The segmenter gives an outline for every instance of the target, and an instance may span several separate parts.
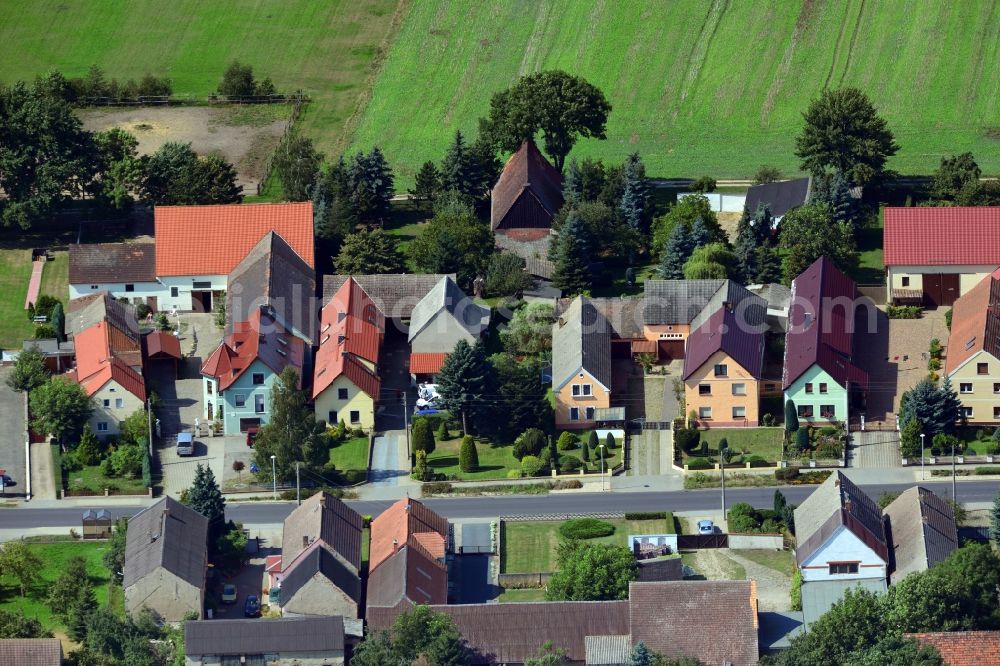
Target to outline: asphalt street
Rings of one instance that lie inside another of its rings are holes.
[[[506,496],[439,498],[424,500],[431,508],[450,519],[494,518],[500,515],[548,516],[566,514],[599,513],[623,513],[627,511],[716,511],[720,506],[720,491],[716,489],[668,492],[554,494],[538,496]],[[0,509],[0,529],[79,526],[83,506],[33,508],[29,503],[18,507]],[[280,523],[295,506],[294,502],[244,502],[228,504],[226,518],[249,525],[272,525]],[[965,481],[958,484],[959,499],[964,503],[987,503],[994,499],[1000,486],[996,481]],[[759,508],[771,508],[775,487],[727,489],[727,506],[740,502],[747,502]],[[391,500],[379,501],[352,501],[347,503],[361,514],[377,515],[392,504]],[[780,488],[790,503],[799,504],[814,490],[816,486],[789,486]],[[863,490],[875,499],[882,492],[903,490],[914,484],[862,485]],[[116,516],[130,516],[141,510],[143,506],[106,506]],[[923,483],[941,496],[950,496],[950,481]]]

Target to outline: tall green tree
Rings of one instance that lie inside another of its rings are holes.
[[[447,614],[433,611],[427,605],[419,605],[397,616],[390,632],[381,632],[370,634],[358,646],[351,660],[352,666],[409,666],[414,663],[426,666],[469,666],[470,655],[452,619]]]
[[[953,434],[956,430],[961,412],[961,404],[950,383],[947,379],[940,388],[928,379],[921,380],[914,388],[904,393],[901,398],[899,412],[901,425],[905,426],[911,420],[916,420],[921,426],[923,432],[930,438],[939,433]]]
[[[564,295],[569,296],[589,292],[592,286],[590,243],[581,219],[575,212],[571,212],[565,224],[551,244],[549,256],[554,265],[552,280],[553,285],[563,291]]]
[[[536,655],[525,660],[524,666],[563,666],[571,663],[564,648],[556,648],[551,641],[547,641],[539,649]]]
[[[999,491],[993,502],[990,517],[990,538],[997,548],[1000,548],[1000,491]]]
[[[425,210],[432,210],[435,198],[442,189],[442,181],[441,174],[436,165],[431,161],[427,161],[421,167],[415,177],[414,188],[408,190],[411,198],[424,206]]]
[[[558,545],[558,570],[552,577],[546,590],[546,599],[552,601],[587,601],[627,599],[629,583],[635,580],[637,575],[637,565],[631,551],[625,546],[589,543],[576,540],[566,540]]]
[[[847,223],[853,228],[857,228],[859,224],[858,215],[859,201],[851,195],[851,183],[847,176],[841,171],[836,171],[814,179],[814,184],[809,203],[819,205],[826,205],[830,212],[830,219],[836,223]]]
[[[552,326],[555,321],[555,313],[552,304],[541,302],[532,302],[519,307],[514,313],[507,325],[501,329],[499,334],[501,342],[508,353],[519,356],[534,355],[541,355],[551,351],[552,343]]]
[[[209,523],[208,544],[214,551],[214,545],[217,539],[221,534],[225,526],[225,501],[213,472],[209,466],[203,466],[199,463],[196,468],[194,480],[187,493],[187,505],[208,519]]]
[[[865,93],[853,87],[822,91],[818,98],[812,101],[804,115],[803,131],[796,137],[796,156],[801,159],[800,168],[819,176],[829,171],[839,171],[847,175],[853,184],[865,185],[882,176],[887,161],[899,148],[887,124]]]
[[[0,609],[0,639],[31,638],[40,638],[51,637],[51,632],[46,630],[38,619],[25,617],[23,610],[10,611]]]
[[[36,345],[32,344],[18,354],[13,366],[12,370],[6,379],[6,385],[16,392],[30,392],[36,388],[43,385],[49,380],[50,374],[45,364],[45,358]]]
[[[799,423],[796,406],[793,400],[789,398],[785,401],[784,410],[785,429],[786,433],[793,433],[799,430],[800,425]]]
[[[316,150],[311,139],[296,132],[286,134],[286,135],[275,151],[272,161],[273,168],[281,184],[284,199],[288,201],[308,201],[324,156]]]
[[[684,265],[683,272],[684,277],[689,280],[702,279],[723,279],[729,277],[738,277],[737,257],[723,243],[708,243],[697,248],[693,251],[690,257]]]
[[[347,176],[351,193],[351,202],[359,222],[368,223],[382,222],[389,217],[391,199],[394,194],[394,177],[386,159],[380,148],[376,146],[367,153],[360,151],[351,158],[347,165]]]
[[[279,480],[289,478],[294,472],[296,462],[302,463],[305,467],[318,471],[328,462],[329,442],[324,422],[315,420],[314,411],[308,404],[308,393],[299,387],[298,373],[291,367],[286,367],[273,384],[270,394],[270,417],[267,423],[261,426],[254,444],[254,461],[259,469],[258,478],[270,480],[271,472],[271,456],[275,455],[275,471]]]
[[[64,445],[68,438],[72,438],[80,432],[93,411],[91,400],[81,385],[64,376],[57,376],[32,390],[29,399],[30,406],[33,417],[32,428],[35,432],[52,434]]]
[[[41,570],[44,564],[41,557],[24,541],[15,540],[7,542],[0,547],[0,571],[16,579],[19,583],[21,597],[26,596],[29,588],[33,586],[39,579]]]
[[[805,205],[788,212],[780,222],[780,245],[788,251],[784,264],[784,278],[788,284],[803,271],[820,257],[825,256],[842,270],[848,271],[857,264],[857,252],[853,228],[847,223],[837,223],[832,220],[829,207],[825,205]]]
[[[31,85],[21,82],[0,88],[0,189],[5,194],[0,200],[0,222],[3,226],[27,229],[46,219],[72,199],[81,196],[96,174],[97,162],[91,134],[83,129],[82,123],[65,100],[53,92],[49,78],[41,78]]]
[[[531,428],[548,430],[553,422],[553,411],[547,397],[548,386],[542,382],[542,366],[532,359],[519,363],[509,354],[498,354],[489,358],[496,380],[498,398],[497,405],[504,412],[504,418],[495,423],[498,437],[506,441],[511,441],[519,434]]]
[[[954,202],[966,187],[976,184],[983,173],[971,152],[961,154],[941,158],[940,165],[933,175],[933,180],[930,190],[930,196],[935,200],[941,202]]]
[[[351,199],[352,192],[345,159],[341,156],[338,161],[330,164],[326,170],[319,170],[315,177],[312,192],[314,223],[314,233],[316,237],[318,255],[336,255],[341,243],[346,236],[353,232],[358,222]]]
[[[55,332],[57,340],[61,342],[65,341],[65,316],[61,301],[54,306],[50,324]]]
[[[198,157],[189,144],[167,142],[145,161],[146,170],[144,199],[155,205],[196,205],[238,203],[242,201],[242,187],[237,182],[237,174],[233,166],[219,156]]]
[[[438,390],[441,408],[461,416],[464,434],[488,432],[492,422],[493,405],[490,399],[494,382],[492,369],[487,360],[484,346],[481,340],[472,345],[461,339],[445,359],[438,377]]]
[[[115,521],[110,539],[108,541],[106,550],[102,557],[102,560],[106,568],[110,571],[112,579],[120,585],[123,577],[125,557],[125,549],[128,524],[128,520],[124,518],[118,518]]]
[[[489,191],[497,166],[495,157],[488,146],[479,140],[469,145],[461,131],[457,130],[453,141],[447,150],[441,164],[440,173],[440,186],[442,190],[456,192],[475,201],[480,201],[488,197]]]
[[[571,207],[575,207],[584,201],[583,184],[583,179],[581,171],[575,158],[569,161],[563,181],[563,196],[565,204]]]
[[[460,469],[466,473],[471,473],[477,471],[479,467],[478,453],[475,442],[472,436],[466,435],[462,440],[460,452]]]
[[[498,296],[515,296],[519,297],[524,290],[530,288],[532,281],[531,277],[525,270],[525,260],[519,256],[510,252],[500,252],[490,255],[485,273],[484,294],[491,297]]]
[[[652,247],[655,252],[662,252],[675,227],[680,224],[685,224],[690,232],[699,218],[707,230],[710,237],[703,242],[728,242],[726,234],[719,223],[718,218],[706,196],[700,195],[690,195],[680,199],[669,209],[665,215],[655,218],[652,224]]]
[[[476,276],[483,275],[494,246],[493,236],[489,225],[477,220],[470,208],[454,203],[440,209],[408,247],[408,255],[419,270],[429,273],[456,273],[459,284],[468,290]]]
[[[562,171],[566,157],[580,136],[606,140],[606,125],[611,105],[600,90],[580,77],[556,70],[539,72],[523,76],[509,89],[496,93],[491,99],[489,117],[480,120],[480,134],[504,152],[514,152],[524,140],[532,140],[540,131],[544,141],[544,148],[552,160],[557,170]]]
[[[630,154],[625,163],[623,178],[623,191],[620,204],[621,213],[630,227],[639,232],[645,232],[648,225],[647,216],[649,195],[645,167],[638,153]]]
[[[418,418],[414,420],[412,428],[412,444],[414,451],[421,451],[428,455],[435,450],[435,440],[430,423],[426,418]]]
[[[748,211],[744,211],[738,224],[733,253],[736,260],[736,266],[740,279],[746,284],[754,283],[758,272],[757,267],[757,258],[758,240],[751,223]]]
[[[346,237],[334,262],[334,269],[341,274],[398,273],[403,272],[405,264],[403,256],[399,250],[397,237],[387,233],[380,228],[363,229]]]
[[[135,195],[143,190],[147,158],[138,156],[138,139],[121,128],[111,128],[94,134],[94,140],[98,161],[99,179],[95,186],[95,197],[107,206],[120,210],[129,208],[134,202]]]
[[[658,269],[659,275],[664,279],[683,279],[683,269],[685,264],[688,260],[694,248],[688,225],[684,223],[679,223],[674,226],[662,252]]]

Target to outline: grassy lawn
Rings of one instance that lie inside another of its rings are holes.
[[[350,470],[365,471],[368,467],[369,442],[367,437],[353,437],[331,448],[329,452],[329,460],[336,465],[337,470],[344,472]]]
[[[105,488],[110,488],[113,494],[130,494],[141,495],[146,494],[147,490],[141,479],[108,478],[102,474],[99,465],[86,466],[79,470],[67,473],[65,477],[65,488],[68,493],[85,491],[89,494],[103,494]]]
[[[783,428],[735,428],[733,429],[711,429],[701,431],[702,441],[707,441],[710,451],[717,451],[719,441],[726,437],[731,451],[741,450],[751,455],[758,455],[772,462],[781,459]]]
[[[852,273],[851,277],[855,279],[859,284],[885,284],[885,269],[883,261],[883,233],[884,219],[881,211],[875,216],[876,224],[861,229],[856,232],[859,258],[859,265]]]
[[[54,0],[12,0],[0,4],[0,35],[8,55],[0,63],[0,80],[29,79],[54,67],[69,77],[83,76],[92,63],[101,66],[109,78],[136,79],[147,73],[170,76],[175,93],[205,96],[215,91],[226,66],[235,58],[252,65],[258,77],[270,76],[279,91],[304,90],[313,100],[302,116],[301,127],[317,141],[317,147],[333,159],[344,149],[351,118],[364,103],[370,93],[370,79],[383,48],[396,29],[396,13],[408,4],[397,0],[361,0],[354,2],[314,2],[307,0],[247,0],[238,4],[187,0],[165,3],[154,0],[140,0],[124,3],[111,0],[71,3]]]
[[[501,603],[520,602],[533,602],[545,600],[545,592],[544,588],[527,588],[523,589],[505,589],[496,600]]]
[[[761,550],[739,550],[737,554],[756,563],[767,567],[785,575],[790,578],[796,570],[794,556],[791,551]]]
[[[83,542],[79,541],[52,543],[31,543],[30,548],[41,557],[43,564],[37,583],[29,589],[26,597],[20,596],[20,588],[16,579],[8,575],[0,575],[0,610],[23,610],[27,616],[37,618],[48,630],[64,630],[63,626],[55,619],[45,601],[49,586],[54,582],[71,557],[79,555],[86,559],[88,576],[93,584],[98,602],[102,606],[108,603],[110,586],[110,574],[101,560],[107,547],[106,542],[100,541]],[[111,594],[113,608],[122,606],[120,588]]]
[[[379,143],[396,169],[398,187],[407,187],[425,159],[439,160],[457,129],[474,134],[477,119],[488,112],[490,96],[525,73],[559,68],[582,76],[603,90],[612,106],[606,141],[581,140],[572,152],[578,158],[591,156],[620,164],[628,153],[638,151],[646,161],[648,174],[657,177],[713,175],[718,178],[749,178],[760,164],[775,164],[786,176],[799,173],[793,142],[802,125],[801,113],[822,89],[857,85],[869,94],[902,148],[887,166],[903,173],[928,173],[938,166],[940,155],[973,151],[986,174],[1000,170],[1000,153],[987,133],[997,123],[995,110],[1000,91],[984,82],[998,55],[993,27],[1000,23],[1000,6],[983,0],[968,0],[958,14],[939,2],[909,3],[903,23],[895,3],[867,3],[857,0],[816,3],[803,0],[769,3],[719,3],[700,0],[652,5],[640,2],[479,2],[414,2],[389,52],[353,139],[357,148]],[[746,58],[746,44],[761,44],[753,58]],[[642,67],[635,66],[635,54],[643,54]]]
[[[28,247],[0,249],[0,349],[20,348],[24,340],[34,337],[35,324],[29,321],[24,307],[28,284],[32,272],[31,251]],[[60,299],[65,303],[68,299],[68,252],[54,252],[55,259],[47,262],[43,270],[40,295],[50,295]]]
[[[387,233],[395,236],[398,240],[399,251],[404,255],[406,263],[406,270],[410,272],[419,272],[407,252],[408,246],[421,232],[429,216],[426,212],[415,206],[411,201],[394,201],[391,205],[391,216],[384,228]]]
[[[556,570],[556,549],[560,539],[558,529],[561,523],[557,521],[540,521],[538,522],[507,522],[504,526],[504,536],[501,553],[501,571],[506,573],[511,572],[548,572]],[[635,521],[620,519],[611,519],[606,521],[615,526],[615,534],[587,541],[594,543],[610,543],[627,546],[628,534],[651,534],[674,533],[674,526],[668,526],[664,520],[647,520]]]
[[[494,446],[485,442],[477,442],[477,451],[480,465],[478,471],[466,474],[460,470],[459,461],[461,438],[455,437],[448,440],[436,441],[434,452],[428,458],[428,463],[436,472],[450,476],[454,475],[463,480],[485,480],[506,478],[509,470],[520,470],[520,462],[513,456],[513,445]],[[612,450],[613,455],[605,459],[605,471],[607,472],[622,460],[622,442],[617,442],[616,448]],[[560,456],[567,456],[581,459],[582,447],[568,451],[560,451]],[[593,472],[601,472],[600,462],[592,454],[589,469]],[[581,435],[586,438],[588,432]]]

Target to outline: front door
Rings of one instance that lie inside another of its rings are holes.
[[[941,274],[941,305],[948,307],[952,306],[959,296],[960,286],[960,274]]]
[[[924,305],[930,307],[937,307],[941,305],[942,297],[942,274],[923,274]]]
[[[208,403],[207,408],[207,419],[210,421],[214,420],[214,406],[212,403]]]
[[[192,305],[195,312],[204,313],[212,312],[212,291],[192,291]]]

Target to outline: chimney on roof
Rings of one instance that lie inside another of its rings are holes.
[[[394,537],[392,544],[393,548],[392,552],[395,554],[398,550],[398,540]]]
[[[309,536],[307,535],[303,535],[302,540],[302,544],[303,548],[304,548],[308,547],[310,543]]]

